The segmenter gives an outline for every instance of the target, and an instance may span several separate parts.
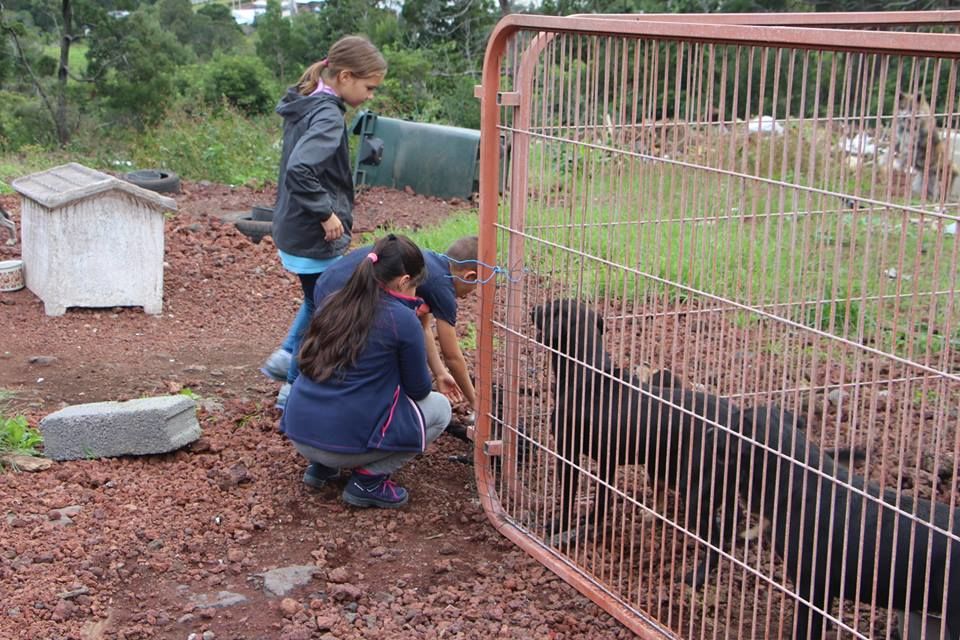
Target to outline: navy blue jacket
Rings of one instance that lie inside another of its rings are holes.
[[[283,143],[272,229],[273,240],[280,250],[293,255],[323,260],[343,255],[350,244],[353,220],[354,188],[350,163],[344,104],[338,96],[324,93],[304,97],[291,87],[275,110],[284,118]],[[326,241],[322,222],[328,219],[331,213],[335,213],[344,226],[344,236],[331,243]]]
[[[431,392],[432,378],[426,363],[426,353],[422,326],[413,309],[422,301],[384,291],[381,295],[381,302],[367,341],[354,367],[344,372],[336,372],[323,382],[316,382],[304,374],[299,376],[290,391],[281,421],[281,430],[292,440],[326,451],[342,453],[361,453],[371,450],[406,451],[422,452],[427,447],[423,415],[415,401],[424,399]]]
[[[417,288],[417,296],[423,300],[434,317],[455,326],[457,321],[458,305],[453,279],[451,275],[449,260],[445,256],[429,250],[421,249],[427,271],[426,279]],[[314,300],[317,308],[321,307],[325,298],[344,287],[356,268],[368,255],[373,249],[372,244],[353,250],[328,267],[318,279],[314,289]]]

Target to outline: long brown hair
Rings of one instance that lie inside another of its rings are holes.
[[[376,47],[364,36],[352,35],[342,37],[331,46],[326,59],[314,63],[305,70],[298,82],[297,89],[301,95],[309,95],[316,89],[320,78],[332,79],[341,71],[348,71],[358,78],[365,78],[386,74],[387,66],[385,59]]]
[[[407,237],[390,234],[376,242],[371,253],[375,258],[366,258],[361,261],[344,287],[327,298],[311,320],[298,357],[301,371],[315,381],[323,381],[337,372],[342,373],[354,365],[364,348],[375,319],[384,285],[399,276],[409,275],[417,285],[426,277],[426,271],[422,251]]]

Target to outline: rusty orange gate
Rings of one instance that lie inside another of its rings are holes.
[[[817,638],[828,632],[844,637],[960,638],[960,324],[958,214],[960,207],[960,94],[958,90],[959,12],[860,16],[724,18],[731,24],[678,22],[679,18],[509,16],[498,25],[487,48],[482,87],[481,188],[481,316],[477,350],[480,408],[475,435],[478,485],[486,512],[499,530],[641,635],[652,637]]]

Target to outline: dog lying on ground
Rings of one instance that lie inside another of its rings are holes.
[[[807,440],[790,414],[773,407],[759,407],[741,411],[732,424],[740,424],[745,440],[730,436],[729,447],[740,452],[739,493],[752,511],[769,521],[773,546],[783,561],[797,596],[828,612],[835,597],[906,611],[922,612],[926,595],[928,613],[942,613],[951,639],[960,638],[960,543],[953,543],[946,534],[931,529],[930,522],[939,529],[960,534],[960,509],[951,511],[947,504],[904,496],[848,471]],[[799,600],[796,605],[794,639],[821,638],[824,619],[823,614]],[[736,456],[726,453],[726,459],[733,460]],[[948,560],[951,574],[945,574]],[[944,612],[943,602],[950,603]]]
[[[0,206],[0,226],[5,227],[7,230],[8,236],[7,245],[12,245],[16,244],[17,240],[16,224],[13,221],[10,215]]]
[[[570,520],[581,474],[575,467],[583,454],[597,462],[599,480],[595,510],[600,510],[600,522],[608,522],[609,486],[614,483],[616,470],[619,465],[644,464],[650,474],[678,492],[685,501],[685,527],[690,531],[718,546],[721,541],[720,527],[711,525],[720,504],[735,505],[735,482],[731,482],[726,496],[721,485],[711,487],[714,478],[723,476],[722,469],[726,463],[716,451],[727,451],[713,423],[726,423],[734,409],[724,400],[708,394],[678,388],[670,372],[661,372],[651,383],[640,385],[631,374],[614,367],[602,343],[603,321],[593,310],[574,300],[556,300],[537,307],[531,314],[540,340],[553,350],[551,357],[554,380],[554,433],[557,452],[561,459],[558,472],[561,491],[558,516],[551,527],[554,535],[576,526]],[[707,561],[684,577],[689,584],[700,584],[708,571]]]

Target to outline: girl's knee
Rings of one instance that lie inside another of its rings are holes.
[[[450,402],[443,394],[436,392],[431,392],[426,398],[418,403],[423,411],[425,421],[428,433],[428,440],[431,441],[440,435],[449,423],[452,416],[452,408]]]

